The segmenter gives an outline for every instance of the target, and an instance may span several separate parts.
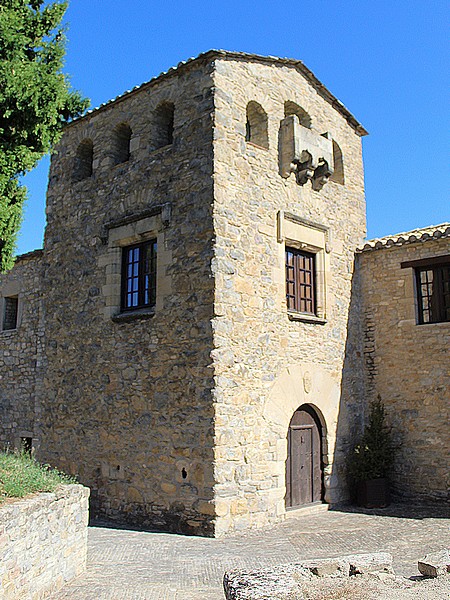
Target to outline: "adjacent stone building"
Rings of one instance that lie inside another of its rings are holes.
[[[0,279],[2,309],[0,403],[2,412],[1,443],[33,446],[38,457],[74,474],[91,489],[92,511],[115,519],[168,530],[213,535],[278,522],[291,510],[314,503],[338,503],[346,499],[345,456],[364,420],[367,398],[379,388],[388,403],[381,378],[363,368],[373,342],[368,272],[382,252],[354,253],[364,244],[365,214],[361,137],[367,132],[300,61],[212,50],[175,68],[70,123],[52,159],[47,199],[47,225],[43,250],[20,257],[13,271]],[[435,493],[425,470],[418,489]],[[449,323],[439,323],[442,339],[448,343]]]
[[[386,405],[389,419],[399,448],[396,454],[393,479],[394,489],[397,495],[407,498],[432,498],[449,501],[450,476],[450,222],[440,226],[421,229],[372,241],[366,244],[356,258],[361,280],[362,315],[364,332],[365,381],[366,399],[371,401],[379,394]]]

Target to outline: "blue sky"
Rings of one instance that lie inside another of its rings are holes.
[[[66,66],[72,85],[90,99],[93,107],[151,78],[181,61],[212,48],[296,58],[302,60],[315,74],[347,107],[371,134],[363,140],[369,238],[402,231],[450,220],[449,184],[450,180],[448,137],[450,130],[448,105],[450,45],[448,39],[450,7],[445,0],[318,0],[305,2],[230,0],[226,2],[130,0],[72,0],[65,17],[69,27]],[[48,159],[44,159],[36,170],[24,177],[30,193],[17,251],[23,253],[42,246]]]

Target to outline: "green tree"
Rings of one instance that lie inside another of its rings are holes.
[[[61,23],[67,7],[67,2],[48,3],[43,0],[0,0],[0,273],[12,267],[15,244],[21,221],[26,189],[20,184],[19,177],[32,169],[41,157],[50,151],[61,135],[62,125],[88,108],[89,101],[71,89],[67,78],[62,72],[65,53],[65,42],[64,29]]]
[[[393,442],[391,430],[386,424],[385,408],[380,396],[371,403],[368,422],[361,440],[354,448],[348,460],[348,474],[352,482],[364,481],[387,477],[394,460],[394,455],[397,448]]]

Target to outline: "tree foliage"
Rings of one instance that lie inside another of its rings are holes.
[[[63,124],[86,109],[89,103],[78,92],[71,90],[67,77],[62,72],[65,53],[65,42],[64,29],[61,23],[67,7],[67,2],[48,3],[43,0],[0,0],[0,272],[12,267],[14,249],[22,215],[23,204],[26,197],[26,189],[20,185],[19,177],[33,168],[41,157],[49,152],[60,136]]]

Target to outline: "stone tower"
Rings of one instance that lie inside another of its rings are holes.
[[[9,335],[10,364],[19,366],[16,350],[22,347],[28,356],[19,391],[14,391],[13,376],[2,379],[4,406],[21,405],[2,432],[3,441],[17,444],[20,439],[32,439],[38,457],[78,476],[92,491],[92,511],[115,519],[168,530],[213,535],[277,522],[304,504],[342,501],[346,492],[342,476],[343,454],[354,424],[360,419],[361,390],[358,344],[358,301],[352,293],[354,253],[366,233],[361,137],[367,132],[300,61],[211,50],[107,103],[69,125],[52,158],[47,199],[47,225],[43,251],[21,258],[12,273],[1,279],[8,298],[18,298],[17,316],[21,326]]]

